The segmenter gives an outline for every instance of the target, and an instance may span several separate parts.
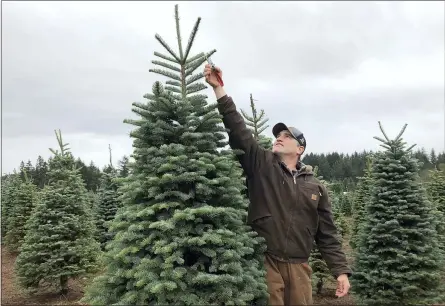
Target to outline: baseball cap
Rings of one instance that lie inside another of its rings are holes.
[[[299,144],[305,148],[306,148],[307,142],[306,144],[306,140],[302,132],[296,128],[294,127],[289,127],[283,123],[278,123],[273,127],[272,132],[275,137],[279,136],[277,135],[284,130],[288,130],[297,141]]]

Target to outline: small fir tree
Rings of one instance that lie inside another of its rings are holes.
[[[22,183],[21,176],[14,171],[14,173],[10,175],[2,182],[1,191],[1,222],[2,238],[7,234],[9,219],[12,213],[12,212],[17,194],[19,192],[20,184]],[[2,239],[2,243],[5,241]]]
[[[241,109],[241,112],[245,120],[246,125],[251,127],[252,133],[254,137],[257,141],[259,145],[266,149],[271,150],[273,145],[272,139],[262,134],[268,127],[267,123],[269,119],[265,115],[264,109],[263,111],[262,109],[258,115],[252,95],[250,93],[250,105],[252,113],[252,116],[248,115],[246,112]]]
[[[120,194],[119,190],[118,171],[113,166],[112,162],[111,147],[110,148],[110,163],[104,170],[102,174],[100,185],[98,192],[97,223],[98,236],[103,250],[107,242],[111,240],[112,236],[108,229],[109,229],[109,222],[113,220],[117,210],[120,206],[120,200],[119,198]]]
[[[441,281],[439,268],[441,263],[432,205],[426,198],[425,191],[421,185],[418,174],[419,169],[417,161],[409,154],[413,146],[407,149],[402,137],[406,124],[394,141],[388,138],[379,122],[380,128],[385,139],[374,137],[383,143],[385,151],[376,153],[372,166],[372,174],[374,181],[371,200],[366,205],[365,223],[359,238],[359,245],[355,262],[356,266],[352,279],[352,288],[361,303],[376,305],[415,304],[423,304],[439,302],[440,297],[438,290]]]
[[[19,283],[24,287],[35,291],[41,283],[59,286],[63,294],[67,293],[69,279],[95,270],[100,251],[99,244],[94,240],[93,233],[94,229],[91,210],[88,206],[87,190],[79,172],[74,166],[74,158],[67,148],[67,144],[63,144],[61,133],[56,131],[56,135],[60,148],[60,152],[50,149],[54,156],[50,163],[49,182],[43,189],[38,201],[27,224],[27,232],[15,265],[15,270]]]
[[[25,226],[37,199],[37,186],[33,184],[25,170],[24,175],[24,181],[19,186],[15,193],[13,201],[13,206],[11,210],[11,213],[8,219],[8,227],[5,241],[9,251],[14,253],[18,251],[22,243],[26,233]]]
[[[116,236],[109,244],[106,258],[108,269],[103,275],[95,279],[92,285],[88,288],[83,302],[90,304],[119,305],[149,304],[154,305],[170,304],[183,305],[244,305],[265,301],[267,294],[263,264],[264,240],[245,224],[247,203],[240,192],[243,188],[239,167],[232,158],[217,151],[226,145],[224,131],[215,105],[208,105],[203,95],[193,94],[207,87],[203,83],[196,83],[204,74],[191,74],[207,59],[204,53],[191,57],[190,52],[200,21],[195,24],[187,46],[183,51],[180,31],[177,5],[175,11],[179,52],[173,51],[160,36],[155,37],[171,55],[154,54],[173,63],[152,62],[175,72],[154,69],[150,70],[170,78],[165,89],[159,81],[155,83],[151,94],[146,94],[149,103],[133,103],[133,110],[141,119],[124,121],[139,127],[130,134],[134,139],[134,165],[123,189],[123,208],[119,210],[109,230]]]
[[[358,178],[359,182],[355,194],[353,205],[353,219],[352,232],[350,242],[351,248],[356,249],[358,241],[359,233],[364,223],[365,209],[366,204],[371,198],[371,192],[373,184],[372,175],[372,160],[371,156],[368,156],[367,159],[365,171],[364,176]]]

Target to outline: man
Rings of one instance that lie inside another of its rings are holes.
[[[341,249],[341,245],[336,237],[336,228],[333,222],[330,202],[326,188],[315,179],[310,166],[302,165],[300,158],[306,147],[306,141],[302,133],[295,128],[279,123],[273,127],[273,133],[276,138],[272,151],[261,148],[255,140],[251,132],[246,126],[231,97],[227,96],[219,81],[222,77],[222,72],[219,68],[206,65],[204,71],[206,82],[213,87],[218,103],[218,108],[225,126],[229,131],[229,143],[232,149],[240,149],[244,151],[239,160],[246,174],[250,201],[248,216],[248,224],[261,236],[265,238],[267,246],[265,257],[265,264],[267,271],[267,281],[270,305],[312,305],[311,269],[308,262],[314,239],[337,282],[336,296],[341,297],[346,295],[350,287],[348,278],[351,274],[345,255]]]

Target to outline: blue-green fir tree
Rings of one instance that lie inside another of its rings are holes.
[[[147,103],[133,103],[133,112],[139,115],[139,119],[124,121],[137,127],[131,134],[134,149],[132,170],[123,187],[123,207],[118,212],[110,227],[115,238],[107,245],[106,264],[108,268],[104,274],[96,278],[87,290],[83,302],[93,305],[244,305],[267,301],[267,289],[263,264],[264,242],[245,222],[247,214],[247,202],[242,195],[243,184],[239,165],[235,163],[233,157],[219,152],[226,144],[225,131],[215,105],[206,104],[206,96],[197,93],[207,87],[198,81],[204,77],[202,73],[193,74],[215,50],[205,54],[191,55],[191,48],[200,23],[200,17],[194,26],[187,46],[183,48],[179,23],[178,6],[175,10],[178,50],[174,51],[158,34],[156,38],[170,55],[154,54],[166,61],[152,61],[167,70],[155,69],[151,71],[168,77],[167,86],[155,81],[151,93],[145,95]]]
[[[359,303],[374,305],[412,305],[436,303],[440,301],[440,295],[438,291],[441,281],[440,277],[441,257],[437,236],[433,205],[428,201],[425,191],[420,182],[418,173],[419,169],[418,161],[414,158],[410,151],[413,146],[408,148],[402,138],[406,125],[395,139],[389,139],[379,121],[380,128],[384,138],[375,137],[385,150],[375,153],[372,164],[372,175],[374,179],[374,183],[371,193],[371,200],[366,204],[365,223],[360,233],[355,263],[354,273],[351,281],[352,289]]]
[[[7,246],[9,251],[14,253],[18,252],[26,233],[25,225],[31,214],[32,210],[36,204],[37,196],[37,187],[30,179],[28,174],[23,169],[23,180],[15,191],[12,201],[12,206],[8,220],[7,229],[7,233],[5,237],[5,243]]]
[[[61,151],[50,149],[54,155],[48,175],[49,183],[42,190],[35,207],[26,225],[27,232],[15,264],[15,270],[19,284],[31,291],[37,291],[41,283],[53,285],[65,295],[68,291],[68,280],[95,271],[100,250],[99,244],[94,240],[94,223],[88,201],[87,191],[80,173],[75,167],[74,158],[67,148],[68,144],[64,144],[59,130],[56,135]]]
[[[9,219],[12,213],[13,208],[15,200],[17,197],[17,192],[19,191],[20,185],[22,182],[21,176],[15,170],[14,173],[10,174],[2,181],[1,192],[1,231],[2,231],[1,235],[3,239],[6,236],[8,227]],[[2,238],[2,244],[4,241]]]
[[[353,221],[351,235],[350,244],[353,249],[356,249],[358,241],[359,233],[364,223],[365,209],[366,204],[371,198],[371,189],[373,185],[372,174],[372,160],[371,156],[368,156],[366,162],[366,166],[363,177],[359,177],[358,180],[357,188],[354,195],[353,206]]]
[[[110,149],[110,161],[109,165],[105,167],[104,171],[103,171],[98,192],[98,201],[96,222],[99,240],[103,250],[106,244],[112,239],[112,235],[109,231],[109,223],[113,220],[118,209],[121,206],[119,186],[120,184],[117,170],[112,163],[111,146]]]
[[[264,110],[260,110],[260,113],[258,114],[252,94],[250,94],[250,104],[252,115],[247,114],[244,110],[240,110],[243,116],[246,124],[252,131],[253,136],[260,145],[261,146],[266,149],[271,150],[273,145],[273,140],[269,137],[265,136],[263,133],[268,127],[267,123],[269,119],[265,115]]]

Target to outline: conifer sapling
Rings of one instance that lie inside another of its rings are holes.
[[[439,268],[441,266],[433,208],[418,178],[419,167],[417,161],[410,152],[413,146],[406,148],[406,144],[402,138],[406,125],[394,140],[389,140],[379,121],[380,128],[385,139],[373,137],[384,144],[380,144],[385,150],[374,155],[372,166],[372,174],[374,181],[370,200],[366,205],[365,222],[360,234],[355,264],[355,271],[351,280],[352,288],[355,293],[359,303],[376,305],[415,304],[435,303],[439,301],[438,289],[441,283]]]
[[[43,189],[33,212],[27,223],[27,232],[18,257],[15,264],[15,269],[19,284],[28,289],[37,290],[40,284],[56,285],[65,294],[68,290],[68,279],[95,271],[97,261],[100,251],[99,244],[93,239],[94,227],[91,210],[88,206],[87,191],[79,171],[74,166],[74,159],[67,146],[63,143],[61,133],[56,131],[56,135],[61,151],[50,149],[54,156],[51,161],[50,170],[48,174],[49,182]]]

